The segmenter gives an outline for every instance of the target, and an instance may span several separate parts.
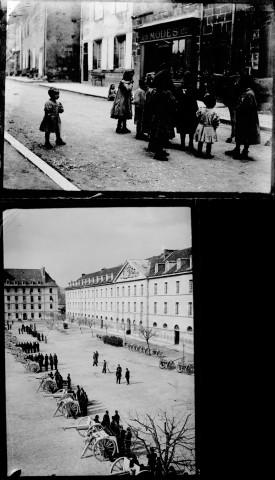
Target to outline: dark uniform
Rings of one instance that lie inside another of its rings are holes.
[[[119,383],[120,384],[122,373],[122,369],[119,364],[116,370],[116,383]]]
[[[106,360],[104,360],[103,364],[103,368],[102,373],[106,373]]]
[[[105,427],[110,428],[110,418],[107,410],[103,417],[102,424],[103,427],[107,426]]]
[[[45,370],[48,371],[48,362],[49,364],[48,360],[48,356],[46,353],[45,358]]]
[[[127,384],[128,386],[129,384],[130,374],[130,370],[129,372],[128,368],[126,368],[125,376]]]
[[[55,353],[53,357],[54,367],[55,365],[55,370],[57,370],[58,359],[56,354]]]
[[[49,357],[50,367],[52,371],[53,369],[53,358],[51,354],[50,353]]]
[[[126,433],[125,436],[125,446],[126,456],[130,456],[131,454],[131,442],[132,434],[130,428],[131,427],[127,427]]]

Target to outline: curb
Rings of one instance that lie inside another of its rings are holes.
[[[5,140],[8,142],[20,153],[28,160],[36,166],[60,187],[64,190],[69,191],[80,191],[80,189],[78,188],[65,178],[58,172],[53,168],[32,152],[13,137],[9,133],[5,132],[4,135]]]
[[[100,95],[95,93],[90,93],[82,92],[71,89],[66,88],[58,87],[58,90],[63,91],[74,93],[82,95],[95,97],[99,98],[103,98],[103,99],[107,100],[107,96]],[[49,86],[50,85],[46,84],[39,83],[39,86],[45,87],[49,88]]]

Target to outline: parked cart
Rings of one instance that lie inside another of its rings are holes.
[[[83,458],[87,450],[91,450],[94,456],[97,460],[102,461],[110,459],[114,454],[119,452],[117,441],[116,437],[113,435],[109,435],[106,429],[101,429],[97,431],[91,431],[87,435],[85,439],[86,444],[84,449],[80,457]]]
[[[185,372],[184,373],[190,374],[188,375],[194,374],[195,370],[194,365],[193,363],[185,363],[183,359],[179,359],[181,360],[177,363],[177,372],[181,373]]]
[[[137,475],[142,474],[143,476],[148,475],[150,475],[150,470],[146,469],[141,470],[139,465],[135,464],[132,465],[134,466],[130,466],[131,462],[129,458],[125,457],[118,457],[113,463],[111,467],[110,472],[112,475],[121,475],[125,474],[132,475]]]
[[[94,422],[89,416],[84,416],[86,417],[82,417],[78,420],[77,424],[71,426],[65,427],[63,427],[63,430],[72,429],[76,429],[77,432],[80,436],[85,437],[94,433],[98,431],[103,430],[103,426],[99,423]]]
[[[159,368],[164,369],[172,370],[176,368],[176,364],[174,360],[162,359],[159,362]]]

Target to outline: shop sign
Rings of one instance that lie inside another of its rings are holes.
[[[179,37],[183,37],[192,35],[192,28],[185,26],[175,27],[161,28],[158,26],[153,30],[151,29],[144,32],[138,32],[138,41],[139,43],[152,41],[156,41],[175,38]]]

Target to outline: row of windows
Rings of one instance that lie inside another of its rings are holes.
[[[162,289],[156,282],[154,285],[154,294],[164,294],[172,293],[181,294],[180,287],[180,281],[176,281],[176,285],[175,292],[172,292],[172,287],[168,288],[168,282],[165,282]],[[96,297],[103,297],[103,296],[107,297],[109,292],[109,288],[96,288],[95,290],[93,289],[87,291],[87,297],[94,297],[94,291]],[[116,296],[119,297],[120,293],[123,298],[126,294],[126,290],[128,296],[131,296],[131,287],[130,285],[126,287],[122,286],[123,287],[116,287]],[[83,298],[86,292],[80,291],[76,292],[72,291],[68,293],[68,298]],[[144,295],[144,286],[145,285],[141,284],[139,290],[138,289],[137,285],[132,286],[134,296],[138,295]],[[193,293],[193,280],[189,280],[189,293]],[[115,292],[115,287],[110,287],[110,296],[112,297]]]
[[[121,35],[114,37],[114,42],[113,65],[113,69],[120,68],[125,68],[125,62],[126,40],[126,35]],[[93,69],[102,69],[102,38],[97,40],[93,41]],[[84,43],[84,54],[88,54],[89,43]]]
[[[13,288],[9,287],[6,287],[5,290],[8,293],[24,293],[28,294],[35,293],[33,294],[41,293],[41,288],[16,288],[18,287]],[[46,288],[45,287],[43,290],[43,293],[54,293],[52,288],[49,288],[48,292]]]
[[[20,309],[21,310],[27,310],[27,308],[26,304],[21,305],[19,304],[14,304],[16,310]],[[13,310],[13,305],[9,304],[6,304],[6,309],[9,310]],[[42,309],[42,305],[40,304],[35,305],[38,306],[38,309]],[[30,307],[33,311],[35,309],[33,304],[31,304]],[[53,309],[53,304],[51,304],[49,305],[50,309]]]
[[[24,296],[22,297],[14,296],[14,301],[21,301],[25,302],[28,301],[32,302],[37,301],[41,301],[42,296],[38,296],[35,300],[33,296],[29,297]],[[44,299],[46,301],[54,301],[53,297],[51,295],[48,300],[45,296]],[[13,301],[13,297],[9,296],[7,296],[6,299],[9,303],[9,301]]]
[[[17,313],[15,315],[18,320],[18,318],[21,319],[21,315]],[[31,319],[32,319],[36,318],[34,317],[34,313],[29,314],[31,315]],[[40,312],[38,315],[38,318],[42,318],[42,314]],[[8,318],[12,317],[11,316],[11,313],[8,313]]]
[[[68,308],[84,308],[84,302],[68,302]],[[108,305],[106,301],[104,309],[104,303],[100,301],[100,305],[97,301],[95,304],[95,309],[103,311],[103,310],[108,311]],[[174,312],[175,316],[180,314],[180,303],[175,301]],[[193,315],[193,306],[192,302],[188,302],[188,314],[189,316]],[[161,313],[161,311],[157,311],[160,307],[157,302],[154,302],[154,314]],[[162,311],[164,314],[168,314],[168,306],[167,302],[164,302]],[[137,313],[137,304],[135,301],[133,304],[133,311]],[[140,304],[140,313],[143,313],[144,309],[143,301]],[[118,301],[116,304],[116,311],[119,312],[120,310],[120,305]],[[125,305],[122,301],[121,308],[121,312],[125,312]],[[129,301],[127,307],[127,312],[131,312],[131,306]],[[113,309],[113,302],[110,302],[110,311],[114,310]],[[87,302],[87,309],[90,309],[90,302]],[[94,302],[91,303],[91,308],[94,309]]]

